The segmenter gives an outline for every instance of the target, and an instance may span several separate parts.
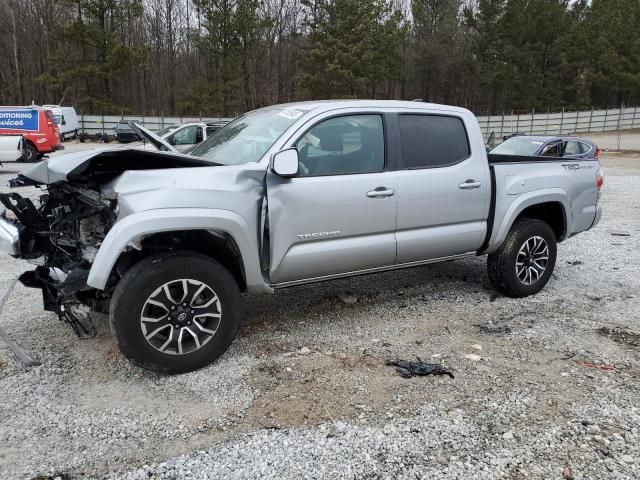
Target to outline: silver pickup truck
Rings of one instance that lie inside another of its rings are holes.
[[[227,125],[188,155],[178,154],[147,130],[135,127],[160,150],[96,150],[67,154],[43,161],[10,182],[13,187],[38,185],[46,190],[37,205],[15,192],[0,195],[5,211],[0,220],[0,246],[13,256],[36,261],[39,266],[20,277],[22,284],[43,290],[44,306],[82,333],[90,310],[107,313],[122,353],[140,365],[156,372],[178,373],[204,367],[226,352],[241,324],[241,293],[268,293],[295,285],[487,254],[489,279],[499,292],[514,297],[525,297],[543,289],[554,269],[558,242],[594,226],[600,219],[599,193],[602,180],[598,161],[542,157],[488,156],[475,115],[462,108],[416,102],[384,101],[317,101],[274,106],[247,113]]]

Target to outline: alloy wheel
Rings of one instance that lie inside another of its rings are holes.
[[[220,325],[222,315],[221,304],[219,298],[212,288],[200,281],[192,279],[178,279],[164,284],[157,289],[149,296],[144,304],[140,317],[141,329],[146,340],[155,349],[165,354],[178,355],[188,354],[200,349],[214,337]]]
[[[531,285],[537,282],[543,275],[547,267],[549,256],[549,248],[545,239],[540,236],[533,236],[526,240],[519,250],[516,259],[515,270],[519,281],[525,285]]]

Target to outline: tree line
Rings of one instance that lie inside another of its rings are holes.
[[[0,105],[57,103],[71,104],[84,113],[131,113],[147,115],[235,115],[254,108],[291,101],[325,98],[415,99],[464,106],[478,113],[605,107],[640,104],[640,0],[15,0],[0,1]]]

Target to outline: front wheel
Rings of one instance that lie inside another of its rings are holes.
[[[495,253],[488,255],[488,274],[491,282],[498,291],[510,297],[525,297],[537,293],[546,285],[554,270],[557,252],[557,242],[554,232],[548,224],[540,220],[524,218],[515,223],[501,247]]]
[[[183,373],[201,368],[213,362],[225,352],[237,334],[240,324],[240,291],[234,278],[222,265],[206,256],[189,252],[171,252],[148,257],[137,264],[126,273],[116,288],[111,302],[110,315],[111,324],[120,349],[125,356],[142,367],[158,373]]]
[[[23,152],[22,161],[28,163],[32,163],[38,159],[38,152],[35,147],[30,142],[25,142]]]

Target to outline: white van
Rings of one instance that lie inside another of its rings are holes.
[[[77,114],[74,108],[56,105],[44,105],[42,107],[51,111],[55,120],[59,127],[61,136],[63,140],[67,138],[76,138],[80,127]]]
[[[23,138],[19,135],[0,135],[0,164],[3,162],[11,162],[18,161],[23,155]]]

